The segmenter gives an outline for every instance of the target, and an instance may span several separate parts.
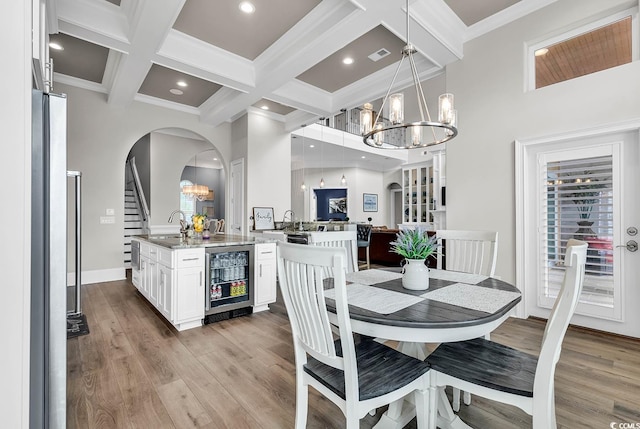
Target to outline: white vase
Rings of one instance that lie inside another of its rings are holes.
[[[429,273],[428,268],[425,264],[425,259],[406,259],[407,263],[403,267],[402,271],[403,275],[402,280],[402,286],[407,289],[414,290],[427,290],[429,287]]]

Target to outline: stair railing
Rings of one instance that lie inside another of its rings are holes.
[[[135,201],[139,211],[141,214],[143,222],[147,223],[149,218],[150,212],[146,200],[137,169],[135,162],[135,157],[132,157],[127,163],[127,176],[128,183],[130,182],[134,183],[132,189],[134,193]]]

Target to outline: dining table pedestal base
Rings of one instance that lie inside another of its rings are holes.
[[[415,416],[415,408],[408,397],[403,400],[397,401],[389,405],[389,409],[383,414],[378,422],[372,429],[403,429]],[[454,412],[443,388],[438,388],[438,412],[437,427],[443,429],[474,429],[461,420]]]

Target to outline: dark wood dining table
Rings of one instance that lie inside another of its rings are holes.
[[[392,268],[380,270],[369,270],[348,274],[347,296],[349,301],[349,292],[351,284],[357,284],[359,288],[372,293],[372,299],[378,291],[390,291],[418,297],[420,301],[387,314],[349,304],[351,326],[353,332],[380,339],[398,341],[400,350],[417,358],[425,359],[425,343],[437,343],[461,341],[488,335],[509,317],[513,309],[521,300],[520,291],[513,285],[495,278],[430,269],[429,290],[416,291],[403,288],[401,277],[390,279],[390,272],[399,273],[399,269]],[[374,428],[403,428],[416,414],[412,405],[400,402],[391,405]],[[440,390],[438,404],[438,428],[469,428],[453,412],[444,392]],[[334,316],[335,302],[330,298],[326,300],[330,318]],[[455,293],[447,294],[450,287]],[[371,289],[361,288],[370,285]],[[376,282],[379,276],[381,281]]]

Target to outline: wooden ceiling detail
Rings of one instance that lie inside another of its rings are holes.
[[[631,62],[632,57],[631,44],[631,16],[618,21],[556,44],[548,46],[548,54],[536,57],[536,88],[539,88],[614,67]]]

